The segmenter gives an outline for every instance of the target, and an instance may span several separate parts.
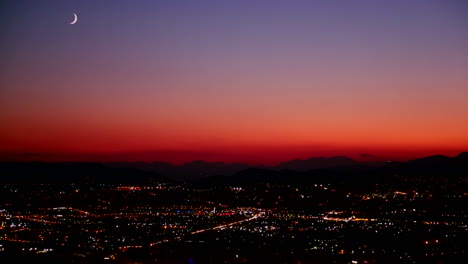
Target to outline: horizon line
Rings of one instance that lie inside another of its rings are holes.
[[[373,162],[386,162],[390,161],[395,162],[403,162],[437,156],[443,156],[451,158],[456,158],[464,153],[468,153],[468,149],[467,151],[462,151],[455,155],[434,154],[428,155],[424,155],[417,157],[404,159],[388,159],[370,154],[359,154],[359,159],[351,157],[348,155],[325,155],[311,156],[307,158],[297,158],[285,159],[279,162],[266,162],[260,163],[237,161],[210,160],[208,159],[193,159],[182,162],[176,162],[158,159],[151,160],[127,159],[94,160],[78,159],[71,158],[67,159],[67,155],[70,156],[82,155],[89,156],[104,156],[107,154],[94,154],[72,153],[62,156],[65,160],[54,159],[46,160],[49,156],[64,155],[57,153],[0,153],[0,163],[159,163],[165,163],[177,166],[198,162],[213,163],[222,163],[227,165],[234,164],[242,164],[254,166],[277,166],[284,163],[292,161],[303,161],[311,159],[317,159],[321,158],[328,159],[341,157],[342,158],[347,158],[360,163]],[[28,159],[28,157],[41,157],[45,157],[45,159]],[[18,157],[15,159],[11,159],[12,155]],[[368,157],[363,157],[365,155]]]

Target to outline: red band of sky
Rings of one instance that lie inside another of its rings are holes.
[[[238,1],[223,4],[210,1],[199,3],[118,2],[112,5],[85,1],[75,4],[32,1],[28,4],[7,4],[1,14],[5,40],[0,46],[2,57],[0,76],[0,151],[2,160],[158,160],[180,162],[200,159],[232,162],[271,163],[297,158],[340,155],[355,157],[367,152],[381,158],[405,159],[435,154],[455,155],[468,149],[468,38],[464,4],[456,1],[388,1],[383,2],[363,1],[338,5],[325,1],[292,3],[282,1],[260,2]],[[77,24],[69,25],[73,12],[80,16]]]

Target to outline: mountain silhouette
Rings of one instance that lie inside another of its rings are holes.
[[[456,157],[457,159],[462,160],[467,160],[468,162],[468,152],[463,152],[461,153],[457,156]]]
[[[218,182],[260,182],[273,181],[286,183],[291,182],[365,182],[365,179],[373,181],[388,175],[439,176],[455,177],[468,175],[468,152],[464,152],[454,157],[435,155],[412,160],[405,162],[397,162],[357,161],[345,156],[328,157],[318,157],[301,160],[297,159],[281,163],[276,166],[252,165],[241,163],[210,162],[199,160],[177,165],[165,162],[109,162],[99,163],[95,162],[83,163],[76,162],[60,163],[34,162],[0,162],[0,181],[5,182],[91,182],[114,183],[143,183],[151,181],[200,181],[213,183]]]
[[[179,165],[174,165],[170,163],[162,162],[144,163],[146,162],[137,162],[131,163],[127,162],[105,163],[105,165],[115,168],[137,168],[145,171],[154,172],[166,177],[178,180],[196,180],[207,177],[220,175],[229,176],[233,175],[238,172],[252,167],[257,168],[273,170],[284,170],[305,171],[324,168],[348,168],[361,166],[361,167],[368,167],[370,163],[361,163],[345,156],[338,156],[334,157],[321,157],[311,158],[303,160],[297,159],[282,163],[276,166],[252,165],[241,163],[208,162],[199,160],[186,163]]]
[[[383,171],[401,175],[426,176],[445,176],[449,177],[468,176],[468,162],[467,151],[455,157],[450,157],[443,155],[435,155],[417,159],[411,160],[407,162],[393,162],[388,164],[384,167]]]

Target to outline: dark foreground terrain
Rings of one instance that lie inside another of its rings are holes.
[[[127,164],[39,163],[1,163],[2,175],[0,189],[0,259],[2,263],[30,263],[34,262],[63,263],[304,263],[468,263],[468,164],[465,153],[455,157],[435,156],[403,163],[373,164],[361,164],[351,163],[308,170],[266,167],[242,169],[227,176],[210,174],[211,169],[198,179],[184,180],[159,172],[147,164],[139,164],[133,167]],[[199,164],[198,168],[212,168],[213,164]],[[304,166],[304,162],[295,161],[294,166]]]

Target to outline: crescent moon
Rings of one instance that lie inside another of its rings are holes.
[[[69,24],[73,24],[72,25],[77,23],[78,19],[77,15],[74,13],[73,12],[74,18],[74,20]]]

